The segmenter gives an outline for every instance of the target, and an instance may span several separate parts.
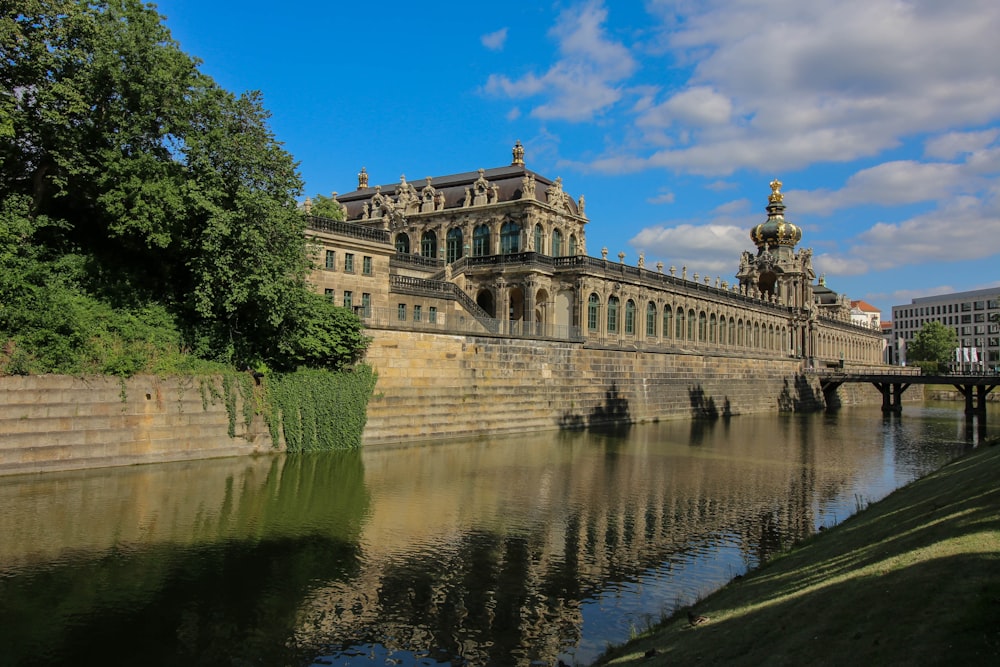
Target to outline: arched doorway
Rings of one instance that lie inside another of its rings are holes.
[[[476,302],[491,318],[496,318],[495,300],[492,292],[487,289],[482,289],[477,293]]]
[[[534,335],[542,335],[547,333],[546,325],[549,323],[549,317],[550,299],[548,291],[544,289],[539,289],[535,295],[533,321],[534,325],[533,330]]]

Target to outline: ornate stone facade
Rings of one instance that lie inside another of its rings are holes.
[[[850,323],[850,300],[815,282],[811,249],[795,250],[802,230],[785,220],[780,181],[772,181],[766,220],[749,233],[758,253],[743,252],[734,282],[670,267],[665,274],[662,262],[650,271],[641,255],[637,266],[625,265],[623,253],[614,262],[603,248],[599,258],[587,255],[585,199],[568,195],[560,177],[552,180],[525,167],[523,145],[516,143],[509,166],[425,179],[418,189],[401,176],[398,183],[369,187],[366,169],[359,174],[358,190],[337,197],[346,212],[346,221],[336,228],[357,235],[378,235],[377,245],[365,239],[370,252],[383,248],[378,274],[366,285],[366,307],[361,311],[370,327],[574,340],[589,344],[656,352],[798,358],[814,364],[878,364],[881,360],[881,340],[877,333]],[[313,223],[318,252],[348,253],[357,241]],[[339,297],[338,289],[353,295],[351,278],[335,268],[319,269],[313,278],[318,288]]]

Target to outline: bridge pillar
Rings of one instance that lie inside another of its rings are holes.
[[[892,384],[893,396],[893,403],[892,407],[894,412],[901,415],[902,409],[902,394],[909,385],[903,385],[899,383]]]
[[[970,415],[974,414],[975,411],[974,406],[974,391],[972,386],[963,386],[963,392],[965,399],[965,414]]]
[[[889,414],[894,412],[892,405],[891,385],[884,383],[872,383],[878,388],[882,395],[882,410],[883,414]]]

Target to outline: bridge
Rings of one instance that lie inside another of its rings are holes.
[[[882,413],[902,413],[901,398],[906,389],[915,384],[941,384],[954,386],[965,398],[965,412],[968,416],[976,413],[985,416],[987,395],[1000,384],[1000,376],[980,374],[944,374],[926,375],[920,374],[919,369],[903,368],[890,368],[859,371],[817,371],[824,396],[829,406],[838,386],[845,383],[871,383],[882,393]]]

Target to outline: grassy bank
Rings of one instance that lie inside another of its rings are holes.
[[[737,665],[821,665],[1000,664],[1000,446],[984,447],[896,492],[834,528],[812,538],[693,606],[693,612],[709,620],[692,627],[685,609],[636,640],[610,650],[597,664],[619,665],[714,664]]]

